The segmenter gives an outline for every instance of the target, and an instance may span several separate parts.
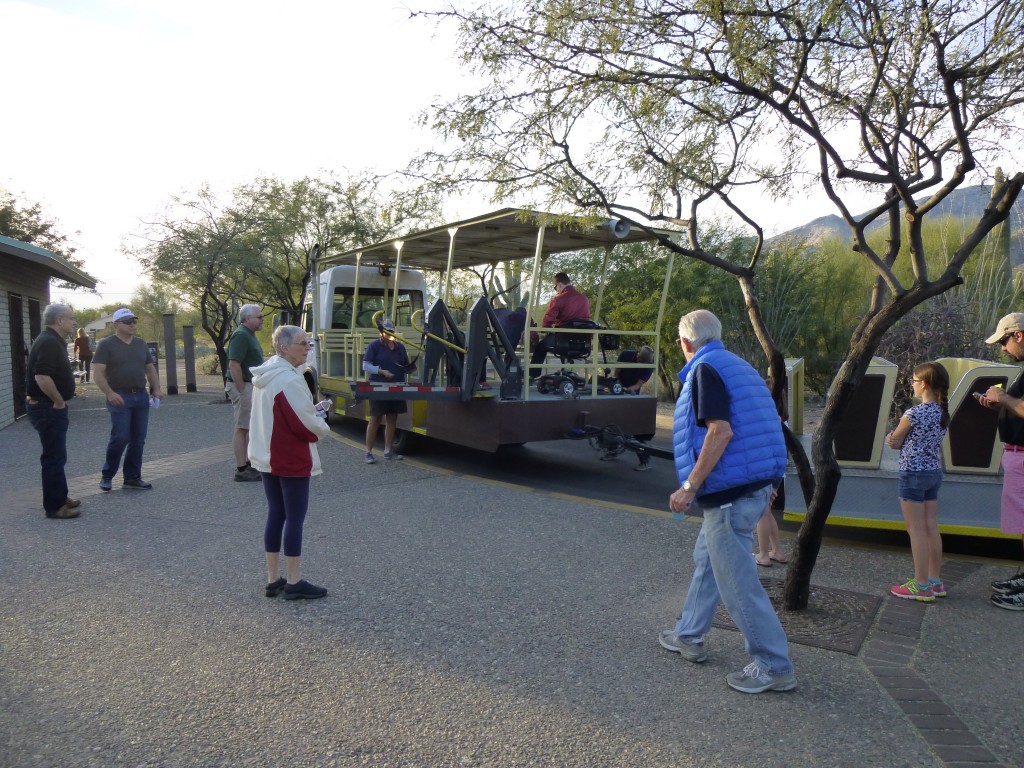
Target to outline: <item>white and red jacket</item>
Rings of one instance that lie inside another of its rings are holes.
[[[248,457],[253,467],[259,471],[285,477],[308,477],[321,474],[321,466],[315,442],[331,433],[325,420],[317,417],[310,390],[300,370],[278,355],[274,355],[267,363],[251,369],[253,376],[253,393],[248,448]]]

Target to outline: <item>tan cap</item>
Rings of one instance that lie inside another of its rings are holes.
[[[1012,313],[1003,317],[999,322],[995,333],[986,339],[986,344],[993,344],[997,343],[1005,337],[1016,332],[1024,332],[1024,313]]]

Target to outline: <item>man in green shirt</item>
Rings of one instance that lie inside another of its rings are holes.
[[[255,333],[262,328],[264,316],[259,305],[245,304],[239,310],[239,325],[230,339],[227,352],[228,364],[226,391],[232,403],[234,419],[233,450],[236,460],[235,481],[243,482],[261,480],[261,474],[250,465],[247,457],[249,428],[252,400],[251,369],[265,362],[263,351]]]

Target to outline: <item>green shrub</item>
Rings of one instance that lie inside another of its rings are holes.
[[[207,355],[197,358],[196,363],[196,368],[198,374],[205,375],[216,375],[221,373],[218,356],[214,354],[212,355]]]

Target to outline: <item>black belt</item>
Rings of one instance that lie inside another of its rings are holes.
[[[147,392],[147,389],[144,387],[127,387],[125,388],[114,388],[115,391],[119,393],[130,394],[140,393]]]

